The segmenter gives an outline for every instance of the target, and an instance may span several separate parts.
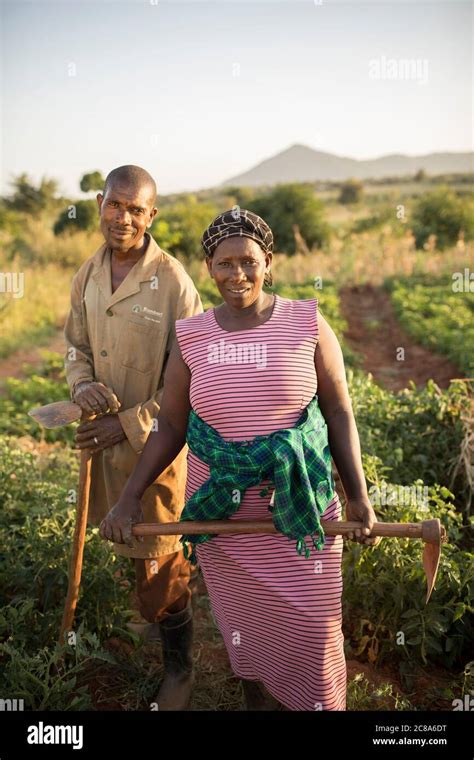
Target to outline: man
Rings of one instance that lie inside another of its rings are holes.
[[[107,176],[103,193],[97,195],[104,245],[80,267],[72,281],[71,306],[64,332],[67,345],[65,368],[72,399],[90,416],[100,415],[79,425],[76,440],[79,448],[89,448],[93,451],[89,522],[97,526],[118,499],[151,431],[156,431],[166,364],[175,336],[175,321],[202,312],[201,300],[190,278],[178,261],[161,250],[148,232],[156,213],[156,186],[152,177],[141,167],[126,165],[115,169]],[[141,615],[150,623],[148,638],[162,638],[164,677],[157,699],[160,711],[186,709],[192,689],[192,613],[190,581],[191,565],[184,558],[178,536],[131,539],[128,545],[114,543],[116,553],[134,559]],[[186,453],[184,448],[170,466],[146,491],[142,502],[145,522],[177,522],[184,504]]]

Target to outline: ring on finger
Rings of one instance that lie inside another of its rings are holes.
[[[95,435],[93,439],[96,445],[99,445],[99,442],[97,436],[96,437]]]

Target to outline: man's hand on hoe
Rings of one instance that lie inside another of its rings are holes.
[[[86,382],[77,384],[73,400],[89,415],[105,415],[98,416],[94,419],[82,422],[77,429],[76,438],[76,444],[79,449],[87,448],[97,452],[111,446],[125,439],[125,434],[117,414],[121,403],[111,389],[98,382]]]
[[[102,383],[98,382],[85,381],[80,383],[75,387],[74,394],[74,401],[87,413],[91,415],[105,414],[106,412],[117,413],[121,405],[117,397],[113,391]]]

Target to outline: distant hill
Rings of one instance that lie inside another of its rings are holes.
[[[422,168],[430,175],[472,172],[474,168],[474,153],[435,153],[413,157],[395,154],[368,160],[358,160],[319,151],[303,145],[296,144],[263,161],[241,174],[226,180],[223,185],[251,186],[270,185],[287,182],[339,181],[352,177],[362,179],[377,179],[388,177],[412,175]]]

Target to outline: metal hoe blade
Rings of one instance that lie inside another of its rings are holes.
[[[439,519],[429,519],[422,522],[422,537],[425,542],[423,552],[423,566],[425,571],[427,582],[427,592],[425,604],[427,604],[429,600],[435,584],[441,555],[441,545],[447,541],[447,534]]]
[[[83,411],[79,405],[71,401],[60,401],[32,409],[27,413],[36,421],[47,429],[51,429],[69,424],[80,419]]]

